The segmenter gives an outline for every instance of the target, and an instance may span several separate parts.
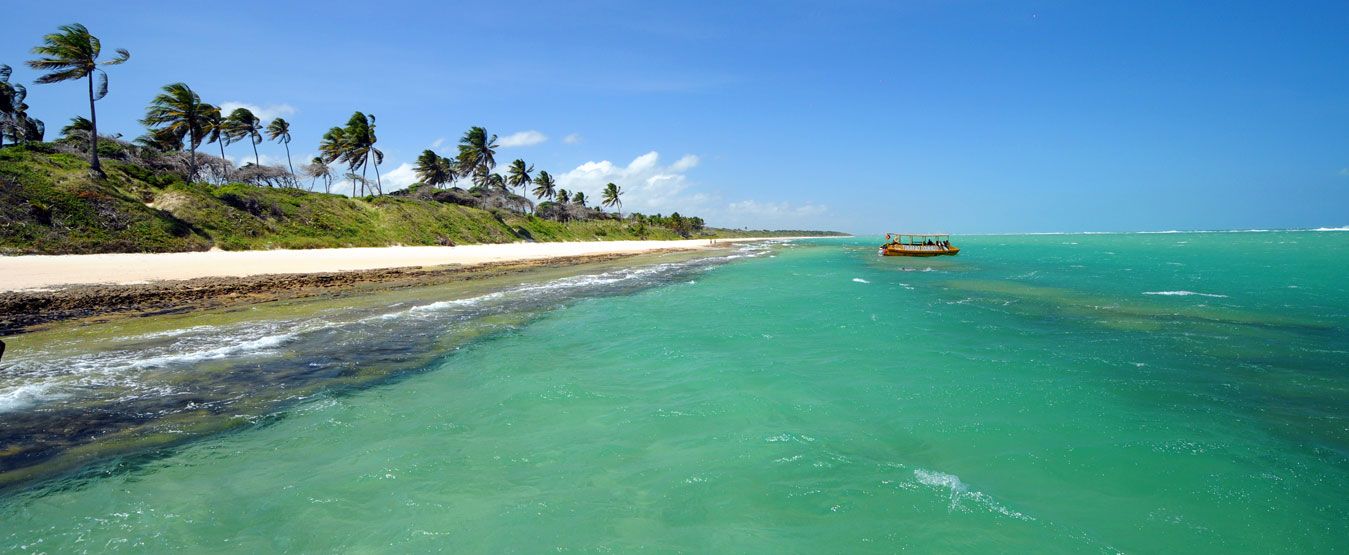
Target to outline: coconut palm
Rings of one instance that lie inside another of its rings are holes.
[[[255,165],[261,166],[257,150],[257,146],[263,139],[262,133],[264,129],[261,120],[249,110],[241,107],[232,111],[224,122],[225,131],[232,141],[248,139],[255,155]]]
[[[305,169],[307,175],[311,176],[311,187],[317,179],[323,179],[325,183],[325,193],[329,193],[333,175],[330,167],[325,162],[322,157],[314,157]]]
[[[460,175],[470,175],[478,186],[484,186],[489,178],[489,174],[496,164],[494,158],[497,136],[493,134],[489,137],[484,127],[473,126],[461,138],[458,146],[459,152],[458,157],[459,171]]]
[[[355,111],[345,127],[333,127],[324,135],[320,145],[320,152],[325,162],[340,161],[345,162],[348,168],[347,177],[355,175],[360,178],[361,192],[365,193],[365,186],[368,182],[365,178],[367,165],[373,157],[376,164],[377,180],[379,179],[378,166],[383,160],[383,152],[373,146],[377,140],[374,133],[374,116]],[[357,179],[352,178],[353,189],[352,196],[356,196]],[[382,192],[382,185],[377,181],[376,191]],[[359,175],[354,174],[358,167],[363,172]]]
[[[571,198],[568,191],[564,189],[558,189],[556,195],[556,200],[557,202],[565,205],[571,202]]]
[[[532,192],[538,198],[542,200],[555,198],[556,193],[555,187],[556,185],[554,178],[546,171],[540,171],[534,181],[535,187]]]
[[[224,147],[233,141],[232,136],[229,130],[226,118],[218,106],[204,104],[202,109],[204,124],[203,130],[205,134],[204,142],[218,144],[221,156],[224,180],[228,182],[230,163],[226,157]]]
[[[282,143],[285,147],[287,155],[288,166],[292,175],[295,174],[293,165],[289,149],[289,144],[292,139],[290,132],[290,124],[280,117],[274,119],[266,128],[266,132],[268,139]]]
[[[437,188],[452,182],[457,177],[453,163],[449,160],[428,149],[418,157],[415,172],[421,182],[426,185]]]
[[[18,106],[23,104],[23,100],[26,96],[26,89],[22,85],[9,83],[9,79],[12,74],[12,67],[0,63],[0,146],[4,146],[5,131],[16,114]]]
[[[354,176],[354,170],[359,163],[359,159],[353,159],[346,134],[346,129],[342,127],[332,127],[323,136],[319,146],[320,156],[319,160],[325,164],[337,161],[346,162],[348,171],[343,177]],[[352,197],[357,196],[357,184],[355,179],[351,179],[352,185]]]
[[[484,181],[484,186],[489,190],[498,192],[504,195],[509,194],[507,181],[503,176],[498,173],[490,173]]]
[[[508,176],[507,181],[510,186],[519,188],[523,191],[532,181],[531,173],[535,170],[532,165],[528,165],[521,159],[516,159],[510,165],[508,169]]]
[[[585,207],[587,200],[583,192],[578,191],[572,196],[571,201],[578,206]]]
[[[91,128],[89,150],[91,172],[98,177],[105,177],[98,157],[97,146],[98,137],[96,119],[95,102],[108,94],[108,81],[106,72],[100,68],[125,63],[129,58],[129,52],[124,49],[116,49],[117,57],[100,63],[101,42],[82,25],[77,23],[58,27],[59,32],[43,36],[44,43],[31,51],[40,58],[26,62],[28,67],[48,72],[35,80],[38,85],[87,78]],[[97,88],[94,77],[96,72],[99,76]]]
[[[196,93],[183,83],[174,83],[163,87],[163,92],[152,100],[141,123],[151,128],[153,136],[162,143],[167,143],[167,138],[177,138],[176,144],[181,144],[186,137],[191,152],[189,160],[189,181],[196,176],[196,165],[195,150],[204,139],[207,113],[210,105],[204,104]]]
[[[602,206],[617,207],[620,220],[623,217],[621,212],[622,206],[621,198],[622,188],[611,182],[604,187],[602,194]]]
[[[32,141],[41,141],[45,132],[45,126],[42,121],[29,116],[27,112],[28,106],[24,101],[27,94],[26,88],[19,84],[8,83],[12,70],[8,65],[0,64],[0,147],[4,144],[5,137],[9,137],[16,143],[22,143]]]
[[[88,133],[92,131],[92,125],[89,119],[82,116],[76,116],[71,118],[70,123],[62,127],[59,133],[62,140],[73,140],[77,138],[83,139]]]

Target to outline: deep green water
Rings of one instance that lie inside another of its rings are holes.
[[[87,470],[0,494],[0,552],[196,551],[517,552],[567,551],[1069,553],[1327,553],[1349,551],[1349,232],[963,236],[958,258],[877,258],[874,238],[802,241],[731,260],[684,262],[557,279],[439,304],[431,293],[404,293],[388,302],[264,311],[174,328],[94,340],[49,339],[0,368],[0,452],[47,442],[98,446],[98,438],[35,438],[33,431],[103,413],[91,428],[140,417],[168,435],[187,417],[242,420],[225,431],[138,455],[90,459]]]

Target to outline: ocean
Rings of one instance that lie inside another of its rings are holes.
[[[1066,553],[1329,553],[1349,550],[1349,238],[1343,231],[1237,232],[955,236],[959,257],[879,258],[876,237],[803,240],[748,246],[710,258],[675,255],[492,282],[164,316],[16,336],[0,371],[0,552],[198,551],[519,552],[560,551]]]

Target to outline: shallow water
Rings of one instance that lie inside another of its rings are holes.
[[[612,269],[472,292],[418,291],[216,315],[38,337],[6,364],[0,383],[0,453],[20,447],[85,464],[84,471],[13,490],[0,499],[0,549],[17,551],[196,550],[517,551],[568,550],[1042,552],[1335,552],[1349,547],[1349,306],[1349,232],[1001,236],[961,237],[959,258],[877,258],[874,239],[806,240],[730,260],[673,261],[635,270]],[[61,422],[76,432],[24,437],[20,422],[37,431]],[[78,432],[102,426],[123,432],[111,440]]]

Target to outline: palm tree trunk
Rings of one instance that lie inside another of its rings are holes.
[[[379,171],[378,164],[377,160],[375,164],[375,169],[377,177],[377,182],[376,191],[378,195],[382,195],[382,184]]]
[[[260,162],[258,157],[258,153],[256,147],[257,142],[250,139],[251,144],[255,154],[255,166],[260,167]]]
[[[291,155],[289,150],[288,141],[285,143],[285,146],[287,155],[288,163],[292,177],[294,177],[295,173],[291,159]]]
[[[220,148],[222,162],[223,162],[224,176],[224,180],[227,184],[229,178],[228,177],[229,162],[225,155],[223,147],[223,140],[216,140]]]
[[[98,133],[97,130],[95,104],[93,78],[93,73],[91,70],[87,75],[90,110],[91,116],[90,121],[91,125],[90,142],[90,169],[92,173],[101,178],[106,176],[101,167],[100,161],[98,157],[97,146]]]
[[[368,166],[368,154],[366,163],[362,164],[361,186],[362,196],[365,196],[366,192],[366,186],[367,180],[366,178]]]

